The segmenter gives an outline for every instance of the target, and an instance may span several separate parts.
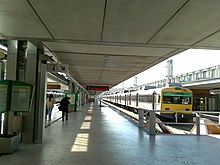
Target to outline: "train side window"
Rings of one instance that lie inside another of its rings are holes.
[[[139,98],[138,96],[139,96],[137,92],[136,97],[136,106],[138,106],[138,105],[139,100],[138,102]]]
[[[129,105],[131,105],[131,93],[129,96]]]
[[[158,99],[158,103],[160,103],[161,96],[159,94]]]

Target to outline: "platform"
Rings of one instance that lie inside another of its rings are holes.
[[[6,155],[0,155],[0,161],[2,165],[77,165],[147,165],[145,164],[154,165],[208,165],[218,165],[219,163],[220,139],[207,136],[183,135],[163,135],[149,136],[143,129],[139,129],[138,127],[115,111],[106,106],[99,107],[99,103],[95,102],[82,107],[76,112],[69,113],[69,120],[65,121],[58,120],[46,128],[46,138],[44,144],[21,144],[16,152]]]

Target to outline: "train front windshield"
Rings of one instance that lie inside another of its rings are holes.
[[[191,104],[192,94],[193,93],[185,92],[163,92],[163,104],[186,104],[184,105],[188,104]]]

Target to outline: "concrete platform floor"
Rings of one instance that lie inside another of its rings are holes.
[[[0,164],[3,165],[82,165],[163,165],[219,165],[220,155],[220,140],[209,136],[179,135],[162,135],[150,136],[144,131],[108,107],[104,106],[100,108],[97,103],[92,103],[82,107],[79,111],[70,113],[69,120],[62,122],[60,119],[46,128],[46,136],[44,144],[21,144],[18,151],[7,155],[0,155]]]

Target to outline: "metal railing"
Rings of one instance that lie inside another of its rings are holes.
[[[206,117],[213,118],[218,120],[217,123],[210,124],[208,125],[213,125],[220,126],[220,112],[208,111],[194,111],[190,112],[175,110],[169,110],[169,112],[171,112],[176,113],[174,122],[164,122],[156,120],[156,113],[158,113],[162,111],[160,110],[151,110],[143,109],[139,108],[139,114],[135,116],[135,117],[126,113],[126,116],[127,115],[133,119],[138,122],[139,129],[140,128],[144,128],[147,121],[148,123],[148,131],[149,135],[156,135],[156,124],[160,124],[179,125],[194,125],[192,126],[196,127],[196,135],[200,135],[200,125],[204,125],[204,123],[201,123],[201,121],[202,117]],[[192,114],[194,119],[196,119],[192,122],[188,122],[186,123],[180,122],[178,120],[178,114],[181,113],[179,114],[183,113]],[[101,101],[104,103],[110,106],[111,107],[116,108],[117,106],[112,105],[104,101]],[[126,112],[121,111],[118,109],[121,112],[125,113]],[[147,116],[145,115],[148,114]],[[213,115],[208,115],[211,114]],[[165,112],[167,112],[166,110]],[[219,131],[220,133],[220,130]]]
[[[169,83],[181,83],[182,85],[187,84],[189,84],[195,82],[200,82],[209,80],[213,81],[211,80],[215,81],[220,79],[220,65],[216,65],[218,66],[213,66],[211,67],[198,70],[191,72],[190,72],[183,74],[171,77],[169,81],[171,82]],[[147,83],[145,84],[147,85],[159,87],[162,87],[166,85],[167,81],[167,79],[165,78],[163,79]]]
[[[216,119],[218,119],[218,123],[209,123],[208,125],[211,125],[220,126],[220,112],[206,111],[192,111],[191,115],[192,114],[196,119],[196,120],[197,121],[188,123],[178,122],[178,114],[186,113],[186,111],[183,111],[171,110],[168,112],[173,112],[177,115],[175,115],[176,118],[174,122],[158,122],[156,119],[156,113],[158,113],[162,111],[160,110],[155,110],[139,109],[139,127],[142,128],[144,127],[144,124],[147,120],[149,124],[148,128],[149,132],[149,135],[156,135],[156,124],[167,124],[184,125],[196,125],[196,135],[201,135],[200,132],[200,126],[203,125],[207,125],[203,123],[201,123],[202,116],[203,117],[210,117]],[[145,113],[143,112],[147,112],[149,115],[147,118],[145,117],[144,116]],[[208,114],[212,114],[213,115],[208,115]]]

